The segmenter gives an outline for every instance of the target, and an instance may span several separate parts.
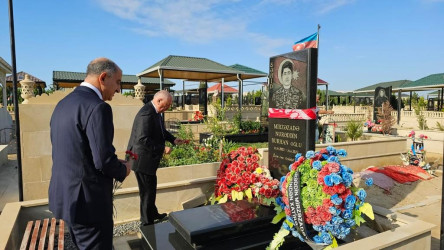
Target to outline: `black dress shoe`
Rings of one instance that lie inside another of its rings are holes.
[[[167,213],[163,213],[161,214],[157,214],[154,218],[155,220],[159,220],[160,221],[164,219],[166,216],[167,218]]]

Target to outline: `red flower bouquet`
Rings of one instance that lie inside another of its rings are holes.
[[[204,118],[203,114],[201,113],[203,112],[197,111],[194,112],[193,120],[196,121],[202,121]]]
[[[230,200],[242,200],[246,197],[249,201],[254,197],[258,199],[263,204],[270,205],[279,194],[279,181],[272,178],[267,167],[263,166],[259,166],[258,162],[260,158],[256,149],[241,147],[240,148],[231,152],[224,156],[217,174],[215,190],[214,194],[210,199],[213,205],[215,202],[224,203]]]

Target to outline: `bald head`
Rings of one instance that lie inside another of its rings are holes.
[[[171,94],[167,91],[165,90],[161,90],[156,93],[153,98],[153,104],[155,105],[158,112],[158,113],[162,113],[168,109],[171,106],[172,102],[172,98]]]
[[[161,90],[159,91],[154,95],[153,100],[159,99],[172,100],[172,96],[171,95],[168,91],[164,90]]]
[[[109,77],[111,77],[117,72],[122,70],[117,66],[118,65],[108,58],[101,57],[93,60],[88,64],[87,69],[87,73],[86,71],[87,76],[95,76],[99,75],[103,72],[106,72]]]
[[[120,92],[120,86],[122,75],[122,70],[112,61],[110,59],[101,57],[93,60],[88,64],[87,68],[86,77],[84,81],[92,85],[98,89],[102,96],[102,100],[108,101],[112,100],[114,94]]]

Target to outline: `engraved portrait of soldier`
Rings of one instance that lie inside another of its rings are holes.
[[[279,66],[275,72],[275,80],[273,84],[272,94],[271,101],[274,105],[275,108],[286,109],[294,109],[303,108],[305,101],[305,89],[301,89],[304,85],[301,83],[305,83],[305,72],[301,71],[306,67],[305,63],[294,60],[284,59],[278,64],[274,64]]]

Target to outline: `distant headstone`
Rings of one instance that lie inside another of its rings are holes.
[[[205,82],[201,82],[199,86],[199,110],[203,115],[207,115],[208,114],[207,111],[208,111],[207,106],[207,83]]]
[[[304,153],[309,150],[314,150],[315,144],[316,115],[314,111],[316,107],[317,73],[317,49],[308,49],[281,55],[270,58],[269,81],[270,85],[269,100],[269,132],[268,136],[269,148],[269,167],[274,177],[279,178],[287,173],[289,165],[295,161],[295,155],[298,153]]]
[[[392,93],[392,87],[390,86],[385,88],[381,87],[377,87],[375,90],[374,97],[374,120],[376,121],[378,120],[377,117],[378,108],[381,108],[383,103],[387,101],[390,101],[391,91]]]
[[[430,111],[434,111],[435,109],[435,98],[429,98],[427,104],[427,110]]]

